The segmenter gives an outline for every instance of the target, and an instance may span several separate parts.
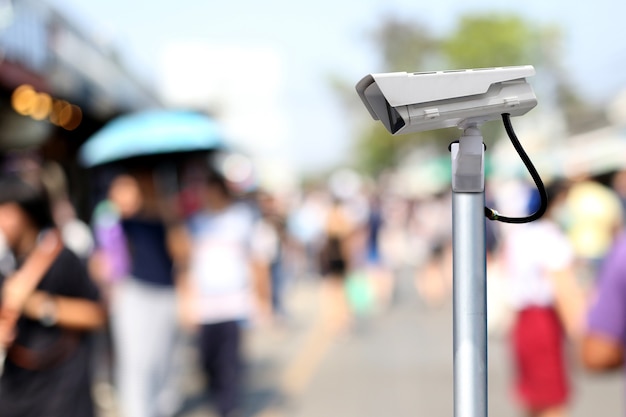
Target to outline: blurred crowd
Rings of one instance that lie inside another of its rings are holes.
[[[4,417],[55,415],[86,417],[96,413],[91,388],[94,382],[110,386],[118,415],[129,417],[175,416],[184,401],[176,352],[182,343],[193,342],[206,383],[206,390],[220,416],[241,415],[242,386],[245,379],[244,334],[251,329],[289,328],[291,291],[302,281],[319,283],[325,292],[322,322],[331,338],[350,332],[361,319],[385,313],[394,306],[398,280],[409,278],[424,305],[434,309],[449,302],[452,286],[451,193],[417,197],[404,194],[391,173],[377,180],[340,176],[288,192],[239,187],[204,156],[178,167],[175,187],[167,174],[146,166],[121,167],[105,177],[88,219],[80,219],[75,209],[65,173],[60,166],[29,153],[16,163],[5,163],[0,190],[0,271],[2,287],[0,342],[6,357],[0,381],[0,408]],[[510,335],[511,359],[515,372],[512,384],[521,408],[533,416],[565,416],[572,394],[565,346],[572,344],[582,362],[595,371],[620,366],[626,329],[626,260],[623,233],[626,216],[626,171],[599,178],[590,177],[551,181],[548,187],[549,205],[543,219],[526,225],[508,225],[487,221],[488,324],[491,335]],[[489,181],[486,202],[507,215],[524,215],[537,209],[540,200],[534,186],[521,180]]]

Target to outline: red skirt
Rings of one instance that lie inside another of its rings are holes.
[[[533,411],[563,405],[567,402],[569,394],[569,386],[564,354],[564,332],[557,314],[553,308],[545,307],[530,307],[519,312],[512,333],[516,376],[515,387],[517,396],[526,408]]]

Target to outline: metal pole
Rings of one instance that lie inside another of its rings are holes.
[[[486,262],[484,200],[484,172],[483,168],[484,154],[480,131],[466,129],[465,134],[453,150],[453,182],[453,188],[452,211],[453,233],[453,341],[454,367],[454,417],[488,417],[487,384]],[[479,139],[480,154],[475,146]],[[474,141],[473,145],[464,142]]]
[[[454,386],[454,417],[487,417],[487,341],[486,318],[486,275],[485,266],[484,193],[455,193],[453,195],[453,299],[454,311],[453,318]]]

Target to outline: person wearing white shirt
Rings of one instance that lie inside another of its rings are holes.
[[[574,260],[574,252],[571,244],[555,219],[559,205],[563,203],[567,190],[565,186],[559,183],[551,186],[548,191],[549,203],[547,211],[540,220],[524,225],[516,225],[508,229],[504,250],[506,272],[510,290],[510,301],[515,313],[511,336],[515,375],[515,393],[521,405],[531,417],[564,417],[569,398],[569,377],[564,358],[564,346],[566,330],[566,323],[558,308],[559,288],[556,284],[560,280],[573,280],[572,267]]]
[[[267,316],[271,308],[266,257],[255,252],[254,235],[256,218],[249,207],[234,200],[224,179],[215,173],[208,176],[203,194],[205,207],[188,221],[185,233],[187,243],[179,247],[187,247],[178,258],[177,266],[182,284],[180,304],[183,323],[197,331],[201,362],[209,381],[209,387],[220,417],[231,417],[240,411],[240,390],[242,369],[241,346],[241,324],[260,315]]]

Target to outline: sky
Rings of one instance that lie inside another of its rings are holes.
[[[439,0],[432,2],[409,0],[323,0],[305,2],[294,0],[237,1],[183,0],[170,1],[160,0],[47,0],[118,51],[124,62],[143,79],[154,85],[173,102],[194,101],[203,96],[222,96],[224,122],[237,142],[254,154],[287,162],[300,171],[309,171],[341,163],[350,152],[353,128],[328,80],[332,75],[353,84],[370,72],[385,72],[366,35],[384,15],[393,15],[414,19],[424,24],[435,34],[444,34],[452,29],[460,14],[490,11],[515,12],[531,21],[561,26],[565,36],[563,56],[570,78],[585,96],[596,102],[606,102],[626,87],[626,71],[619,69],[626,66],[626,33],[624,26],[626,3],[622,0],[596,0],[592,2],[576,2],[561,0],[528,0],[521,2],[486,0]],[[185,97],[179,93],[188,89],[195,85],[196,97]],[[185,48],[189,51],[186,57],[175,52]]]

